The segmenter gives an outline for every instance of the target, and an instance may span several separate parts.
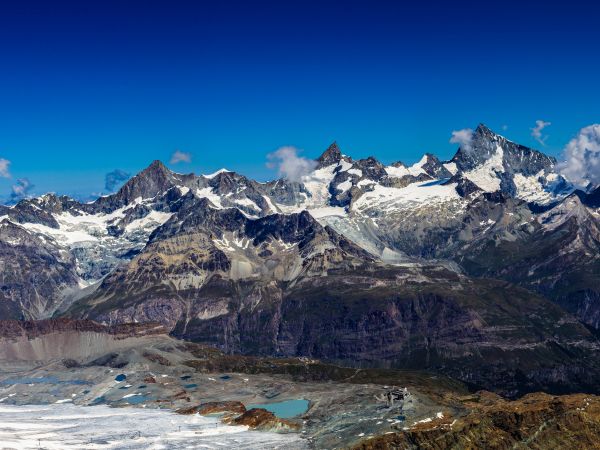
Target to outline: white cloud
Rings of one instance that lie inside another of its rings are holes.
[[[548,126],[552,125],[551,124],[550,122],[546,122],[542,120],[536,120],[536,126],[533,128],[531,128],[531,136],[538,141],[541,145],[545,146],[546,145],[545,141],[547,140],[548,136],[546,135],[542,135],[542,130]]]
[[[185,152],[179,151],[181,150],[176,150],[172,155],[170,160],[170,164],[176,164],[181,162],[190,163],[192,158],[192,157],[191,153]]]
[[[464,128],[466,129],[456,130],[452,131],[452,135],[449,141],[450,143],[457,144],[465,151],[471,151],[471,145],[473,137],[473,130],[469,128]]]
[[[566,146],[563,151],[563,156],[564,160],[557,165],[558,170],[570,181],[579,187],[585,189],[590,183],[594,186],[600,184],[600,124],[595,124],[582,128],[578,133]]]
[[[303,175],[307,175],[315,169],[317,165],[316,161],[299,156],[298,155],[298,149],[291,146],[285,146],[267,155],[268,162],[266,166],[272,169],[277,169],[279,176],[286,178],[291,181],[300,181]]]
[[[11,163],[8,159],[0,158],[0,177],[3,178],[11,178],[11,173],[10,175],[9,167]]]
[[[24,198],[28,196],[30,192],[35,186],[26,178],[16,179],[16,183],[12,186],[11,199],[13,201],[17,201]]]

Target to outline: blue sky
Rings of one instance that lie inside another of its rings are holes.
[[[422,2],[404,6],[396,2],[167,2],[147,1],[31,2],[24,0],[0,5],[0,157],[10,161],[10,178],[0,178],[0,197],[7,197],[16,179],[26,177],[35,185],[34,194],[49,191],[81,195],[103,191],[105,174],[117,168],[134,174],[156,158],[168,162],[175,149],[191,153],[192,161],[170,165],[175,171],[207,173],[224,166],[261,180],[276,176],[265,165],[265,155],[284,145],[297,146],[308,157],[317,157],[331,141],[337,140],[344,152],[355,157],[374,155],[383,161],[415,161],[427,150],[447,159],[457,148],[448,142],[452,131],[483,122],[517,142],[541,148],[530,134],[536,120],[549,121],[545,151],[556,156],[579,129],[600,120],[600,93],[596,83],[600,72],[598,6],[572,1],[559,6],[540,2]]]

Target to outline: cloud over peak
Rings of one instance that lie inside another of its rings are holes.
[[[296,147],[290,146],[284,146],[267,155],[267,168],[276,169],[280,177],[283,177],[291,181],[300,181],[303,176],[307,175],[315,169],[317,165],[317,161],[302,157],[298,155],[299,151]]]
[[[176,150],[172,155],[170,159],[170,164],[176,164],[181,162],[190,163],[192,158],[192,157],[191,153],[178,150]]]
[[[21,178],[16,180],[15,184],[12,187],[12,191],[10,197],[11,201],[15,202],[20,200],[29,196],[30,193],[34,186],[27,178]]]
[[[581,129],[575,137],[569,141],[563,151],[563,161],[557,165],[558,170],[569,180],[581,188],[586,189],[590,184],[593,186],[600,184],[600,124],[593,124]]]
[[[545,128],[551,125],[551,122],[547,122],[542,120],[536,120],[536,126],[531,129],[531,136],[543,146],[546,146],[546,141],[548,137],[547,135],[543,135],[542,132]]]
[[[452,135],[449,141],[450,143],[457,144],[461,147],[460,148],[466,151],[470,151],[472,147],[471,148],[473,136],[473,130],[469,128],[464,128],[464,129],[452,131]]]

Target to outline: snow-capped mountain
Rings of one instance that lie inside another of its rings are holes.
[[[413,166],[397,162],[386,166],[373,157],[357,160],[343,154],[335,142],[316,160],[315,169],[295,183],[284,179],[260,183],[224,169],[210,175],[176,174],[157,161],[124,184],[117,193],[86,203],[50,194],[0,209],[0,314],[6,318],[40,318],[59,315],[93,318],[107,323],[160,321],[180,337],[213,343],[230,351],[307,355],[337,359],[356,358],[365,362],[384,361],[403,367],[433,350],[441,358],[417,365],[420,369],[442,363],[455,375],[466,354],[501,347],[506,351],[526,351],[540,335],[555,336],[557,322],[572,330],[558,336],[564,346],[583,341],[588,349],[597,348],[594,340],[575,318],[596,329],[600,328],[600,204],[596,191],[580,193],[555,170],[555,159],[512,142],[479,125],[469,145],[461,147],[449,162],[427,153]],[[490,381],[496,375],[472,366],[461,375]],[[519,329],[517,341],[500,329]],[[369,348],[359,345],[351,333],[362,335]],[[512,281],[528,291],[489,278]],[[534,322],[516,311],[529,309]],[[572,360],[561,376],[578,367]],[[428,346],[409,344],[421,338]],[[464,343],[464,348],[453,348],[457,339]],[[431,315],[440,307],[446,316]],[[331,333],[329,340],[323,341],[324,329]],[[441,336],[434,342],[427,336]]]
[[[281,179],[266,183],[260,183],[224,169],[210,175],[176,174],[157,161],[128,181],[117,193],[83,204],[71,199],[50,194],[38,198],[23,200],[14,207],[0,207],[0,219],[5,226],[36,239],[53,248],[56,257],[70,260],[68,284],[54,288],[58,291],[40,301],[45,306],[32,309],[22,304],[26,318],[50,314],[64,301],[62,293],[95,284],[146,247],[154,231],[157,236],[185,223],[181,216],[199,208],[234,209],[250,221],[274,214],[296,214],[306,211],[322,225],[328,226],[377,258],[390,263],[414,262],[422,258],[452,259],[481,239],[512,240],[521,235],[523,228],[540,227],[544,220],[533,212],[560,202],[574,190],[568,181],[554,171],[555,160],[537,151],[511,142],[481,125],[474,132],[471,146],[459,148],[452,160],[444,162],[427,153],[412,167],[399,162],[386,166],[373,157],[357,160],[343,154],[335,142],[317,160],[316,169],[296,183]]]

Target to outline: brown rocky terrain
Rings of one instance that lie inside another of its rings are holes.
[[[479,392],[473,395],[456,399],[465,407],[465,415],[456,417],[449,415],[415,423],[401,431],[380,436],[364,441],[353,448],[357,450],[412,449],[435,449],[439,450],[452,449],[470,450],[485,449],[495,450],[512,449],[600,449],[600,397],[583,394],[556,396],[540,393],[529,394],[517,400],[509,401],[489,392]]]
[[[219,402],[208,402],[195,406],[180,409],[175,412],[186,415],[193,414],[207,415],[211,414],[230,413],[242,414],[246,412],[244,404],[238,401],[223,401]]]
[[[14,326],[5,326],[14,350],[21,356],[32,348],[31,343],[46,342],[30,361],[17,358],[0,360],[0,387],[4,404],[55,403],[66,399],[81,405],[101,404],[122,407],[170,408],[181,414],[223,414],[223,420],[233,425],[245,425],[258,430],[301,433],[314,449],[358,448],[363,449],[518,449],[599,448],[597,442],[600,438],[600,398],[589,394],[557,395],[534,393],[511,401],[486,391],[469,392],[467,386],[453,379],[428,372],[378,368],[359,368],[345,367],[309,358],[271,358],[226,354],[212,347],[176,340],[164,334],[143,335],[148,331],[142,327],[141,336],[116,339],[112,334],[117,330],[90,322],[59,322],[24,326],[35,336],[30,342],[25,335],[15,339]],[[308,409],[291,419],[280,418],[265,409],[270,403],[304,398],[309,404]],[[390,407],[377,399],[393,386],[407,387],[413,396],[409,404]],[[66,336],[70,346],[61,347],[57,359],[52,349]]]

